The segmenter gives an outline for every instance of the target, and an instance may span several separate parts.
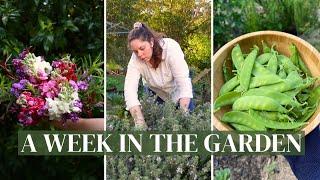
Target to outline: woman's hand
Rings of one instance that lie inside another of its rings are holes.
[[[188,108],[190,103],[190,98],[182,98],[179,100],[180,108],[182,109],[186,112],[190,111],[189,110]]]
[[[84,131],[103,131],[104,129],[104,118],[81,118],[76,122],[74,122],[68,121],[63,124],[62,121],[53,121],[52,124],[56,127],[63,130],[67,130]]]
[[[144,119],[144,117],[140,106],[138,105],[136,106],[134,106],[131,108],[129,110],[134,120],[135,126],[135,128],[140,130],[141,129],[145,130],[146,128],[147,130],[147,125]]]

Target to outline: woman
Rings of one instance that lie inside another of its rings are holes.
[[[152,30],[143,23],[138,22],[134,24],[134,28],[129,32],[128,39],[128,43],[129,47],[133,52],[127,68],[127,72],[125,80],[124,93],[126,104],[126,109],[129,110],[134,120],[134,122],[137,128],[147,128],[138,98],[138,86],[140,77],[142,77],[144,85],[147,85],[147,89],[158,96],[158,102],[170,100],[177,103],[184,111],[192,110],[193,106],[191,99],[193,97],[191,80],[189,76],[189,70],[182,51],[179,44],[175,40],[168,38],[164,38],[163,34],[158,33]]]

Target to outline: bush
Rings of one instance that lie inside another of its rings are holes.
[[[198,68],[201,69],[209,68],[211,65],[211,59],[210,55],[211,55],[210,51],[211,47],[211,42],[210,37],[204,34],[195,34],[188,37],[187,42],[187,47],[184,52],[185,52],[186,57],[188,64]]]

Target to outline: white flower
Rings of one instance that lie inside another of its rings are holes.
[[[49,62],[44,61],[42,58],[43,57],[37,56],[39,57],[35,57],[34,70],[35,68],[36,72],[44,72],[48,74],[50,74],[52,70],[52,68]]]
[[[47,98],[46,97],[47,105],[49,112],[50,120],[60,120],[62,115],[66,113],[76,112],[77,113],[81,112],[81,109],[75,105],[80,99],[79,100],[78,92],[71,88],[67,85],[61,87],[61,90],[57,97],[53,98],[55,99]]]

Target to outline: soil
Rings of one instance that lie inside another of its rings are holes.
[[[282,179],[291,180],[297,180],[292,171],[289,165],[284,157],[280,155],[276,156],[215,156],[213,164],[214,164],[214,170],[224,169],[225,168],[229,168],[231,172],[231,180],[284,180]]]

